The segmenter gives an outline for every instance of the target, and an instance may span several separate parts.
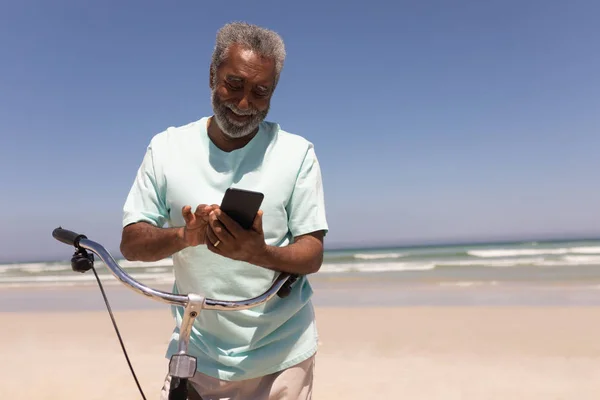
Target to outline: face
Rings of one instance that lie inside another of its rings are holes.
[[[212,103],[215,120],[225,135],[231,138],[241,138],[254,132],[259,125],[267,116],[274,87],[275,79],[275,64],[273,60],[265,58],[247,49],[235,45],[230,47],[227,58],[220,66],[215,75],[210,74]]]

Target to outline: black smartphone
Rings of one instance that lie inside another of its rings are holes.
[[[263,201],[264,194],[259,192],[236,188],[228,188],[225,193],[220,206],[220,209],[233,219],[245,229],[250,229]]]

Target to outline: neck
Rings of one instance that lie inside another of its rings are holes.
[[[228,152],[244,147],[247,143],[251,141],[253,137],[257,134],[259,129],[256,129],[250,134],[240,138],[232,138],[224,134],[223,132],[216,122],[213,117],[209,117],[207,124],[207,132],[209,137],[216,146],[223,151]]]

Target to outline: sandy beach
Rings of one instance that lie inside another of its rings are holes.
[[[325,307],[316,308],[321,341],[316,370],[315,399],[562,399],[597,399],[600,394],[600,309],[596,307]],[[0,313],[2,330],[0,344],[2,384],[0,390],[0,399],[30,398],[42,400],[99,399],[141,399],[129,370],[107,311],[79,311]],[[163,356],[172,325],[168,306],[155,309],[116,311],[115,316],[142,387],[148,399],[157,398],[167,364]]]

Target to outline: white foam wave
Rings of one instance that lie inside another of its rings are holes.
[[[353,255],[353,257],[357,259],[371,260],[382,259],[392,259],[404,257],[406,255],[403,253],[358,253]]]
[[[14,284],[63,284],[67,285],[82,282],[96,281],[94,274],[75,274],[73,275],[48,275],[0,277],[0,286],[4,286]],[[174,275],[170,272],[168,273],[150,273],[132,274],[131,276],[135,279],[143,283],[168,283],[174,280]],[[115,282],[122,283],[110,274],[99,274],[100,281],[104,284],[106,282]]]
[[[600,254],[600,247],[594,247],[591,246],[587,247],[577,247],[571,248],[571,253],[586,254]]]
[[[322,272],[336,273],[349,272],[375,272],[398,271],[418,271],[431,270],[435,268],[435,264],[431,263],[419,263],[415,262],[411,263],[390,262],[388,263],[340,263],[324,264],[321,269]]]
[[[160,267],[173,267],[173,258],[167,258],[162,260],[152,262],[130,261],[124,259],[122,260],[117,260],[118,264],[123,268],[137,268]]]
[[[569,256],[565,256],[564,259],[566,261],[570,264],[575,265],[591,265],[596,264],[600,265],[600,256],[586,256],[576,255],[573,255]]]
[[[472,251],[477,257],[462,257],[444,258],[442,253],[439,258],[416,259],[411,260],[401,253],[358,253],[356,262],[348,261],[339,263],[326,261],[321,269],[322,273],[361,273],[427,271],[449,268],[531,268],[593,266],[600,266],[600,247],[583,246],[577,247],[554,249],[493,249]],[[50,262],[46,263],[0,264],[0,287],[16,287],[32,285],[37,286],[70,286],[95,284],[95,278],[93,274],[64,273],[72,268],[68,262]],[[155,262],[131,262],[118,260],[122,267],[127,268],[134,279],[151,284],[173,283],[172,258]],[[112,284],[120,284],[99,260],[96,265],[103,283]]]
[[[545,259],[541,257],[522,257],[524,258],[500,259],[490,260],[484,259],[452,261],[443,261],[435,262],[436,265],[441,267],[452,266],[469,266],[492,267],[514,267],[531,265],[529,266],[540,265],[545,262]]]
[[[72,266],[68,265],[58,265],[36,264],[27,265],[23,266],[23,264],[19,270],[26,272],[32,273],[47,272],[52,272],[70,270]]]
[[[43,263],[28,263],[8,264],[0,265],[0,274],[12,271],[19,271],[24,273],[37,274],[71,270],[71,263],[41,262]],[[173,260],[170,258],[153,262],[133,262],[125,260],[117,260],[118,264],[125,269],[148,268],[166,268],[173,267]],[[107,268],[101,259],[96,258],[95,263],[96,270]]]
[[[600,265],[600,256],[567,255],[559,258],[551,259],[546,259],[542,257],[528,257],[518,258],[496,259],[486,259],[455,261],[445,261],[435,262],[436,266],[442,267],[457,266],[490,267],[517,267],[526,266],[545,267],[558,266],[569,267],[583,265]]]
[[[66,264],[46,263],[19,263],[17,264],[6,264],[0,265],[0,271],[4,272],[13,270],[20,270],[28,272],[42,272],[48,270],[48,268],[53,268],[52,270],[56,271],[65,269],[71,266]]]
[[[544,255],[559,255],[568,253],[567,249],[499,249],[497,250],[476,250],[468,251],[468,254],[475,257],[486,258],[493,258],[510,257],[521,256]]]
[[[460,281],[456,282],[442,282],[438,283],[438,286],[447,287],[461,287],[484,286],[496,286],[500,283],[497,281]]]
[[[600,247],[593,247],[588,247],[557,248],[539,249],[530,248],[524,249],[499,249],[477,250],[473,250],[466,252],[471,256],[483,258],[493,258],[514,257],[525,256],[548,255],[584,254],[600,254]]]

